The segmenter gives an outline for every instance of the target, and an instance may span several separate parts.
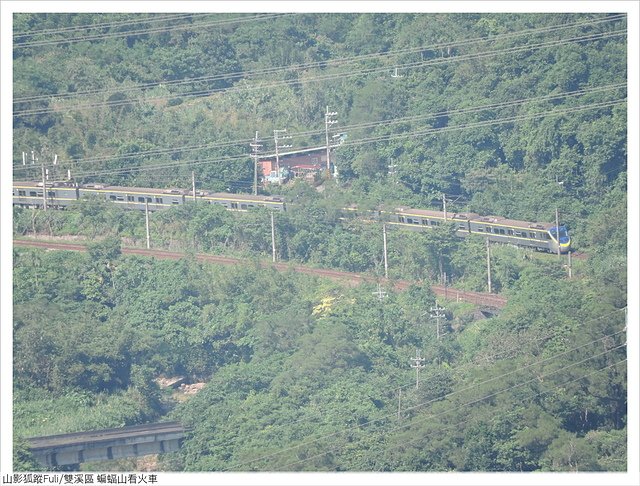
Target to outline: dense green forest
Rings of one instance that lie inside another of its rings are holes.
[[[238,215],[213,206],[191,205],[151,214],[152,246],[185,251],[184,260],[168,261],[121,255],[121,245],[144,245],[145,214],[125,211],[100,201],[81,201],[64,211],[14,210],[14,235],[65,236],[94,240],[86,253],[14,249],[14,420],[16,469],[32,469],[23,441],[26,437],[179,418],[192,429],[181,452],[160,458],[160,468],[179,471],[626,471],[626,163],[626,16],[617,14],[199,14],[164,19],[142,14],[29,14],[14,15],[14,180],[39,179],[41,166],[31,163],[31,152],[48,165],[52,179],[64,179],[69,169],[76,181],[148,187],[190,187],[193,170],[202,189],[250,192],[254,174],[249,143],[258,130],[266,153],[273,152],[272,130],[286,128],[296,149],[325,144],[325,107],[338,114],[329,136],[341,134],[343,143],[332,151],[338,178],[262,189],[283,194],[291,210],[275,215],[278,260],[383,275],[381,227],[340,219],[339,209],[349,204],[437,208],[444,193],[452,209],[537,221],[552,221],[557,207],[569,227],[575,247],[587,253],[571,280],[557,258],[503,246],[493,249],[493,289],[510,299],[501,313],[487,318],[470,305],[446,301],[445,334],[438,340],[429,311],[435,300],[429,285],[443,279],[459,288],[486,291],[485,241],[457,238],[446,224],[430,233],[392,232],[389,239],[390,277],[417,281],[413,288],[378,299],[373,284],[352,288],[291,272],[282,274],[257,264],[271,252],[269,213],[264,209]],[[180,403],[154,380],[179,375],[208,383],[201,392]],[[229,254],[257,260],[245,267],[222,268],[196,262],[194,252]],[[411,364],[418,349],[425,360],[417,389]]]
[[[521,275],[516,292],[500,316],[477,321],[471,305],[448,303],[442,338],[437,340],[434,321],[424,315],[435,300],[428,287],[417,286],[380,300],[371,285],[352,289],[297,274],[247,267],[221,268],[201,265],[188,258],[177,262],[122,256],[116,239],[91,246],[88,254],[17,249],[14,258],[14,342],[15,430],[18,437],[127,425],[160,419],[172,407],[170,398],[154,383],[154,377],[182,375],[208,382],[204,390],[168,413],[194,428],[178,457],[167,456],[163,467],[174,470],[533,470],[624,470],[626,462],[624,312],[612,303],[597,299],[590,279],[568,280],[544,267],[531,266]],[[417,390],[409,361],[419,347],[426,364]],[[396,417],[399,387],[402,391],[400,420]]]

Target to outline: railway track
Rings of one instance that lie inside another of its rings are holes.
[[[349,272],[327,269],[323,269],[284,263],[261,263],[260,267],[267,268],[271,267],[283,272],[289,271],[318,276],[349,283],[353,285],[357,285],[365,282],[392,285],[398,290],[404,290],[416,282],[405,280],[376,279],[372,276]],[[478,305],[499,308],[506,306],[507,299],[498,295],[479,292],[465,291],[443,286],[433,285],[431,288],[436,295],[443,298],[472,303]],[[14,246],[23,246],[41,248],[51,250],[87,251],[86,244],[49,242],[37,240],[13,240]],[[145,256],[166,259],[178,260],[185,257],[184,253],[163,250],[132,248],[122,247],[122,254]],[[239,258],[204,254],[196,254],[195,258],[199,261],[227,265],[248,265],[248,261]]]

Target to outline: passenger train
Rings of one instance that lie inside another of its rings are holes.
[[[465,237],[471,235],[478,235],[490,241],[531,248],[540,251],[556,253],[559,247],[561,253],[567,253],[571,247],[571,240],[565,225],[560,225],[558,230],[555,224],[513,220],[497,216],[481,216],[475,213],[445,213],[440,211],[416,209],[401,207],[391,211],[367,211],[368,214],[360,213],[356,207],[349,207],[346,212],[361,218],[372,218],[380,221],[384,221],[391,226],[417,231],[422,231],[428,228],[433,228],[448,222],[455,224],[457,237]]]
[[[383,221],[392,226],[417,231],[422,231],[449,222],[456,224],[456,234],[461,237],[472,235],[478,235],[491,241],[530,248],[540,251],[567,253],[571,248],[571,240],[566,227],[562,225],[558,227],[551,223],[541,223],[513,220],[495,216],[483,216],[473,213],[445,213],[438,211],[401,207],[391,211],[359,211],[355,206],[344,209],[345,216]],[[46,203],[48,207],[65,208],[75,201],[88,197],[95,197],[121,205],[128,209],[156,211],[173,206],[191,203],[194,199],[198,202],[220,205],[231,211],[247,211],[256,207],[266,207],[273,210],[286,211],[285,200],[280,196],[256,196],[243,194],[215,193],[204,191],[196,191],[195,197],[192,191],[181,189],[162,189],[123,187],[98,184],[79,185],[70,183],[53,183],[46,186]],[[42,207],[45,201],[42,182],[13,182],[13,205],[21,207]]]
[[[145,210],[146,206],[151,211],[159,210],[174,206],[181,205],[196,200],[204,203],[221,205],[229,210],[244,211],[260,206],[281,211],[285,210],[285,204],[283,198],[278,196],[256,196],[243,194],[215,193],[204,191],[196,191],[195,198],[192,191],[181,189],[166,189],[125,187],[96,184],[79,185],[70,183],[53,183],[46,186],[46,207],[65,208],[73,202],[87,197],[103,199],[120,205],[128,209]],[[13,182],[13,206],[28,207],[43,207],[45,203],[42,182]]]

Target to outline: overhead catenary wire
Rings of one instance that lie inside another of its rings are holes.
[[[519,99],[511,101],[471,107],[460,108],[386,120],[341,126],[341,132],[365,128],[419,121],[425,119],[436,118],[440,116],[474,113],[480,111],[502,108],[520,104],[542,101],[546,101],[592,93],[626,88],[626,83],[616,83],[611,85],[584,88],[568,92],[545,95],[536,97]],[[208,144],[163,148],[106,156],[101,156],[71,160],[75,164],[121,160],[127,158],[140,157],[170,153],[218,148],[240,145],[245,147],[252,139],[246,138],[233,141],[224,141]],[[321,135],[325,131],[321,129],[292,133],[292,137],[300,137],[312,135]],[[28,167],[16,162],[13,170],[28,170]]]
[[[429,404],[458,394],[512,375],[527,369],[568,354],[596,343],[605,339],[613,337],[625,332],[626,331],[618,331],[586,343],[526,365],[483,381],[440,396],[405,409],[405,411],[410,410],[417,409]],[[282,453],[297,449],[304,446],[316,443],[321,440],[333,437],[343,432],[358,429],[377,421],[387,418],[396,418],[396,412],[382,417],[376,418],[363,423],[348,427],[336,432],[326,434],[311,440],[305,441],[299,444],[285,448],[279,450],[235,465],[223,471],[231,471],[243,466],[259,461],[270,458]],[[592,355],[587,359],[592,359],[600,355]],[[559,370],[554,371],[554,373],[558,372]]]
[[[261,84],[229,87],[173,94],[164,96],[153,96],[149,98],[142,98],[97,102],[57,108],[41,108],[20,110],[14,111],[13,116],[20,116],[53,113],[59,113],[103,107],[111,107],[136,104],[180,98],[200,97],[206,95],[210,95],[221,92],[235,92],[268,89],[296,84],[302,82],[306,83],[350,78],[364,74],[373,74],[388,71],[388,66],[351,71],[314,76],[300,80],[296,79],[287,79],[269,82]],[[512,47],[503,49],[437,59],[402,64],[400,67],[407,68],[423,67],[451,62],[458,62],[482,59],[504,54],[535,50],[578,42],[594,41],[617,36],[625,35],[627,31],[625,29],[617,31],[593,34],[565,39],[544,42],[539,44]]]
[[[146,88],[187,84],[206,81],[218,81],[244,77],[259,76],[286,71],[307,69],[325,66],[335,66],[383,57],[389,57],[440,49],[444,47],[457,47],[484,42],[493,42],[515,37],[545,33],[568,29],[595,25],[607,22],[614,22],[621,19],[625,15],[620,15],[593,20],[585,22],[583,21],[525,30],[490,36],[467,39],[456,41],[361,55],[306,63],[266,68],[262,69],[188,78],[177,80],[166,80],[127,86],[53,94],[29,96],[14,98],[13,104],[44,100],[52,98],[62,99],[89,94],[107,94],[115,92],[124,92]]]
[[[181,30],[193,29],[216,26],[247,22],[257,20],[264,20],[296,15],[295,13],[275,13],[273,14],[261,14],[251,17],[240,17],[232,19],[225,19],[212,22],[206,22],[194,24],[183,24],[176,26],[161,27],[135,31],[119,32],[83,36],[71,39],[35,41],[14,44],[13,50],[28,47],[40,47],[52,45],[65,44],[119,37],[134,36]]]

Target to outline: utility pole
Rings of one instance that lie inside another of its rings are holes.
[[[395,67],[394,74],[391,75],[391,77],[396,78],[400,78],[404,77],[403,75],[399,75],[398,72],[398,67]]]
[[[386,223],[383,223],[383,240],[384,258],[385,278],[388,278],[388,265],[387,246],[387,238],[386,227]]]
[[[337,120],[333,120],[332,117],[337,115],[337,112],[329,112],[329,106],[326,106],[325,119],[325,124],[326,146],[326,159],[327,157],[326,165],[328,176],[331,177],[330,168],[330,154],[329,133],[329,126],[337,123]]]
[[[397,164],[392,164],[388,165],[388,177],[389,175],[396,184],[398,183],[398,182],[396,178],[396,170]]]
[[[275,239],[275,235],[274,216],[272,211],[270,215],[271,217],[271,227],[272,247],[272,262],[275,263],[276,261],[276,252]]]
[[[425,367],[424,363],[425,359],[420,357],[420,352],[417,348],[416,350],[416,357],[410,359],[415,363],[411,365],[411,367],[416,369],[416,389],[418,389],[419,385],[419,370]]]
[[[377,285],[377,291],[375,291],[374,290],[373,295],[377,295],[379,300],[383,300],[387,295],[386,291],[383,291],[381,286],[379,282]]]
[[[440,312],[446,310],[444,307],[439,307],[436,299],[435,306],[436,307],[431,307],[430,310],[430,317],[435,318],[436,318],[437,330],[437,338],[439,341],[441,336],[440,329],[440,318],[444,317],[444,313]]]
[[[196,202],[196,191],[195,178],[195,174],[193,170],[192,173],[192,185],[193,197],[194,205]]]
[[[275,154],[276,156],[276,172],[278,179],[279,184],[280,182],[280,177],[279,154],[279,148],[289,148],[293,145],[280,145],[279,142],[286,139],[291,139],[291,136],[285,136],[281,134],[288,132],[286,129],[274,129]]]
[[[259,143],[260,141],[258,138],[259,133],[260,132],[256,131],[254,141],[250,145],[253,151],[252,157],[254,158],[254,171],[253,194],[257,195],[258,170],[258,151],[263,145]]]
[[[556,225],[556,229],[557,249],[557,254],[559,260],[561,258],[560,245],[560,235],[559,222],[558,209],[557,207],[555,211]]]
[[[490,247],[490,243],[488,238],[486,239],[487,259],[487,272],[488,292],[490,293],[492,292],[491,273],[491,268]]]
[[[149,221],[149,217],[148,200],[147,202],[145,197],[145,212],[146,232],[146,248],[150,250],[150,234]]]
[[[447,216],[446,201],[446,197],[444,193],[442,195],[443,204],[444,220],[445,224],[447,221]]]
[[[46,190],[47,192],[46,183],[46,175],[45,171],[44,162],[41,167],[42,171],[42,177],[43,197],[43,207],[44,211],[47,211],[47,203]]]

